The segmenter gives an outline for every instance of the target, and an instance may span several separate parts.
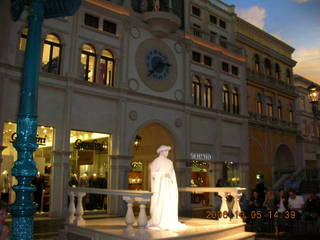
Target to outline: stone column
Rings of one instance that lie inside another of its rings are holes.
[[[67,199],[68,195],[66,190],[68,186],[69,172],[69,157],[72,152],[66,151],[53,151],[53,161],[51,173],[50,198],[50,209],[49,216],[56,217],[65,217],[66,214],[65,209],[67,209]]]
[[[111,173],[110,182],[107,186],[111,189],[128,189],[128,173],[130,169],[130,165],[132,158],[132,156],[113,155],[111,157]],[[108,204],[107,209],[109,214],[113,214],[123,216],[125,216],[126,212],[126,205],[124,201],[118,196],[109,196],[108,199]]]

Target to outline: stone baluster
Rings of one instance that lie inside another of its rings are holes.
[[[77,204],[76,214],[75,225],[81,226],[79,225],[85,225],[85,220],[83,218],[83,214],[84,212],[82,202],[83,197],[87,194],[83,192],[78,192],[77,195],[77,201],[78,199]]]
[[[135,217],[133,212],[133,208],[132,208],[133,206],[134,198],[129,196],[123,196],[123,200],[127,202],[127,212],[125,217],[125,221],[127,225],[127,229],[129,230],[133,229],[133,225],[135,222]]]
[[[237,191],[231,193],[234,198],[234,203],[232,213],[233,211],[234,216],[232,220],[232,223],[242,223],[243,221],[241,217],[242,213],[241,212],[240,202],[240,198],[242,194]]]
[[[135,199],[139,204],[140,205],[140,209],[138,219],[138,226],[141,228],[145,228],[146,224],[147,226],[148,219],[146,213],[146,205],[149,200],[144,198],[139,197]]]
[[[230,220],[228,215],[226,215],[230,212],[229,211],[227,204],[226,198],[228,194],[227,192],[218,192],[219,196],[221,196],[222,200],[221,206],[220,209],[221,215],[219,217],[219,223],[223,223],[222,224],[226,223],[230,223]]]
[[[68,209],[69,215],[67,218],[66,223],[69,224],[73,224],[75,219],[74,214],[75,216],[75,210],[74,197],[74,193],[75,192],[71,191],[70,190],[69,195],[70,200]]]

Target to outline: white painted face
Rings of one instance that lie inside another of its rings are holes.
[[[167,150],[163,150],[165,151],[161,151],[160,154],[162,156],[166,158],[168,157],[169,151]]]

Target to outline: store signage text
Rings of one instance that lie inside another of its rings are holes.
[[[91,150],[95,150],[102,151],[106,148],[107,144],[104,142],[100,142],[102,143],[97,142],[97,140],[89,141],[82,141],[81,139],[77,139],[75,142],[74,148],[76,149]]]
[[[36,139],[36,143],[39,145],[46,145],[46,137],[39,137],[39,135],[37,135]],[[16,132],[11,135],[11,140],[10,142],[12,143],[16,141],[17,137],[17,133]]]
[[[190,158],[193,160],[208,161],[214,160],[213,159],[213,157],[211,153],[192,153],[194,152],[190,153]]]

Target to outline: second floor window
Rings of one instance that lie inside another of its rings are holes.
[[[260,58],[258,54],[255,54],[254,59],[254,61],[255,71],[260,72]]]
[[[192,7],[192,14],[195,16],[200,17],[201,16],[201,12],[200,8],[193,6]]]
[[[208,79],[205,80],[204,89],[204,106],[208,108],[212,108],[212,88],[211,81]]]
[[[239,109],[240,111],[239,104],[239,96],[238,91],[237,89],[233,89],[232,92],[232,109],[234,114],[238,114],[240,113]]]
[[[196,105],[201,106],[201,88],[200,79],[197,75],[193,76],[192,85],[192,91],[193,103]]]
[[[268,97],[267,100],[266,104],[267,108],[267,116],[269,117],[273,117],[273,103],[271,97]]]
[[[26,50],[27,37],[28,33],[28,28],[24,28],[21,33],[20,38],[19,46],[19,50],[24,51]]]
[[[265,59],[265,74],[269,75],[270,77],[272,73],[271,70],[271,63],[269,59]]]
[[[225,72],[229,72],[229,64],[225,62],[222,62],[222,70]]]
[[[208,56],[204,55],[204,64],[211,67],[212,65],[212,58]]]
[[[62,46],[58,37],[52,34],[48,34],[44,42],[43,48],[42,59],[42,71],[48,72],[51,73],[59,74],[60,70],[61,50]]]
[[[117,25],[115,23],[105,20],[103,22],[103,31],[108,32],[114,34],[116,34],[117,30]]]
[[[82,48],[81,55],[81,60],[82,68],[83,72],[82,73],[83,79],[90,82],[94,82],[95,80],[96,59],[96,52],[92,45],[86,44],[84,44]]]
[[[227,85],[223,85],[222,92],[222,96],[223,110],[227,112],[230,112],[230,108],[229,95],[229,89]]]
[[[289,121],[292,122],[293,122],[294,117],[293,112],[293,107],[291,103],[289,106]]]
[[[99,83],[101,83],[104,85],[110,86],[114,86],[114,58],[112,53],[108,50],[103,50],[102,53],[100,60],[99,79]]]
[[[192,54],[192,60],[199,63],[201,62],[201,54],[197,52],[193,51]]]
[[[278,119],[281,120],[282,120],[282,105],[281,101],[278,101]]]
[[[288,84],[292,84],[291,72],[289,68],[288,68],[286,72],[287,82]]]
[[[278,63],[276,63],[275,68],[275,75],[277,80],[280,80],[281,77],[280,72],[280,67]]]
[[[99,25],[99,18],[86,13],[85,16],[84,20],[85,24],[85,25],[98,29]]]

